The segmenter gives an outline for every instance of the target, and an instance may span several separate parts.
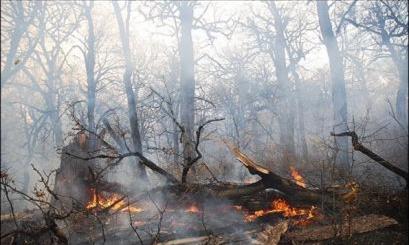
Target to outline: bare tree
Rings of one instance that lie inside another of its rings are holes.
[[[400,1],[385,1],[381,0],[368,3],[369,6],[365,8],[369,11],[368,15],[361,18],[361,20],[357,20],[357,18],[345,17],[344,19],[356,27],[373,34],[375,40],[381,48],[385,46],[398,72],[400,81],[396,99],[396,109],[397,117],[401,123],[407,124],[408,116],[407,112],[408,96],[408,28],[409,23],[407,3]]]
[[[169,2],[155,3],[146,14],[140,11],[146,18],[153,19],[159,19],[163,25],[170,25],[163,22],[167,19],[172,20],[173,35],[177,36],[178,45],[180,68],[180,122],[184,129],[182,133],[183,156],[184,160],[184,167],[188,166],[195,158],[194,141],[195,111],[195,63],[193,47],[192,30],[199,29],[205,31],[208,38],[213,42],[215,33],[221,34],[229,37],[234,29],[231,25],[231,19],[207,21],[203,17],[210,7],[210,2],[199,12],[200,7],[202,3],[191,1],[182,1],[180,2]],[[229,29],[223,29],[227,26],[232,27]]]

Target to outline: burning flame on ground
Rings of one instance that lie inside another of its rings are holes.
[[[91,188],[91,195],[92,195],[91,199],[86,206],[86,209],[93,209],[98,208],[105,209],[109,209],[117,211],[117,210],[125,212],[137,213],[142,211],[142,209],[140,208],[129,205],[124,201],[124,197],[120,197],[119,195],[115,194],[114,194],[107,198],[103,197],[100,193],[96,193],[95,189]]]
[[[304,179],[301,175],[294,167],[290,166],[291,175],[294,180],[296,184],[302,187],[306,188],[306,183]]]
[[[246,214],[244,218],[246,222],[251,222],[255,220],[259,217],[261,217],[271,213],[280,213],[285,217],[299,217],[304,215],[305,219],[298,223],[301,223],[314,217],[314,210],[317,208],[313,206],[310,208],[295,208],[290,206],[285,200],[281,199],[277,199],[272,202],[272,206],[271,209],[265,210],[258,210],[253,213],[249,214]],[[237,210],[241,210],[241,206],[234,206]]]

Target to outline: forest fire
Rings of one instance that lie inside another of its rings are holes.
[[[291,175],[294,180],[296,184],[304,188],[306,188],[306,184],[304,179],[301,175],[294,167],[290,166],[290,169]]]
[[[308,220],[314,217],[314,210],[317,208],[313,206],[310,208],[299,208],[291,207],[285,200],[281,199],[277,199],[272,202],[271,209],[265,210],[259,210],[255,211],[251,214],[247,214],[244,218],[246,222],[251,222],[255,220],[260,217],[273,213],[280,213],[285,217],[305,217],[304,221],[305,220]]]
[[[124,200],[124,197],[120,197],[119,195],[115,194],[114,194],[107,198],[102,195],[99,193],[97,194],[95,189],[92,188],[91,191],[92,196],[91,199],[86,206],[86,209],[91,210],[98,208],[103,209],[101,210],[109,209],[117,211],[136,213],[140,212],[143,210],[140,208],[128,205]]]

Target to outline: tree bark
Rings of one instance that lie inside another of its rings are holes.
[[[317,9],[321,34],[323,38],[326,48],[329,60],[331,78],[332,82],[332,93],[334,116],[334,127],[342,131],[347,131],[347,125],[348,121],[347,98],[345,84],[344,71],[341,54],[338,47],[336,38],[333,32],[331,22],[329,16],[329,9],[327,1],[317,1]],[[340,151],[337,156],[336,162],[338,166],[345,170],[349,170],[348,140],[344,138],[339,138],[336,142]]]

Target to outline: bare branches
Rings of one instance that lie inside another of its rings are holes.
[[[7,173],[2,171],[1,174],[1,179],[0,183],[2,188],[5,192],[7,198],[10,203],[11,210],[16,227],[16,229],[10,232],[1,235],[1,239],[2,238],[9,236],[18,234],[22,234],[34,239],[40,235],[50,231],[62,244],[67,244],[68,240],[64,233],[60,230],[55,221],[57,219],[62,220],[70,216],[73,212],[73,209],[65,213],[61,213],[64,210],[59,210],[46,200],[44,190],[34,188],[35,198],[19,190],[14,186],[13,182]],[[33,226],[29,225],[20,227],[17,222],[14,212],[13,206],[9,198],[9,190],[20,195],[25,199],[30,202],[34,205],[38,207],[42,214],[44,219],[44,224],[39,226]],[[48,184],[49,177],[52,173],[46,175],[46,179],[33,165],[33,169],[39,174],[41,178],[40,182],[42,182],[47,192],[48,192],[54,196],[56,194],[52,192]],[[57,213],[58,210],[60,213]]]
[[[37,2],[33,4],[30,4],[22,2],[12,2],[4,4],[11,5],[11,11],[15,11],[10,17],[12,18],[11,22],[14,26],[18,26],[19,28],[10,27],[10,43],[6,57],[6,61],[1,72],[1,87],[3,87],[14,74],[22,68],[33,52],[44,32],[44,17],[45,3]],[[36,20],[38,21],[37,34],[33,37],[30,36],[30,26],[36,26]],[[27,49],[23,50],[20,46],[25,37],[28,41]],[[20,57],[17,56],[20,52]]]
[[[106,159],[115,160],[114,162],[110,164],[110,166],[114,166],[118,164],[125,158],[132,156],[136,156],[137,157],[141,160],[140,163],[152,170],[160,174],[166,178],[169,181],[173,183],[178,183],[177,179],[172,175],[167,172],[158,166],[157,164],[143,156],[141,153],[137,152],[130,152],[122,154],[114,155],[97,154],[90,157],[82,157],[66,152],[67,155],[83,160],[102,159]]]
[[[340,21],[340,22],[337,27],[335,32],[337,35],[340,31],[344,21],[347,15],[348,15],[355,5],[357,1],[358,0],[354,0],[349,6],[347,10],[343,15]]]
[[[224,120],[224,118],[214,118],[216,119],[211,119],[206,121],[200,125],[196,131],[196,140],[194,148],[196,152],[196,157],[191,160],[188,164],[183,167],[182,178],[182,183],[185,183],[186,181],[187,175],[189,171],[189,170],[202,156],[201,152],[199,151],[199,147],[201,134],[205,126],[213,122],[220,121]]]

